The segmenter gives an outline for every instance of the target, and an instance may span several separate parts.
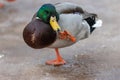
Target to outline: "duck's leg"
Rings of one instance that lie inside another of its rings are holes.
[[[59,53],[58,48],[56,48],[55,51],[56,51],[56,55],[57,59],[53,60],[50,60],[45,63],[49,65],[53,65],[57,66],[62,65],[66,63],[64,59],[63,59]]]
[[[63,32],[59,32],[59,38],[62,39],[68,39],[72,41],[73,42],[77,41],[75,40],[77,39],[68,32],[69,31],[64,30]]]

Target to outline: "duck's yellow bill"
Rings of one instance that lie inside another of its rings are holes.
[[[50,24],[53,30],[56,31],[60,31],[61,29],[56,20],[56,17],[54,16],[55,17],[51,16],[50,19]]]

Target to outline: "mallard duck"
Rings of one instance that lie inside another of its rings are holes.
[[[31,22],[26,26],[23,32],[23,36],[24,40],[30,47],[34,48],[39,49],[47,47],[50,48],[54,48],[56,52],[56,57],[58,57],[54,60],[50,60],[46,62],[46,64],[53,65],[62,65],[66,63],[66,62],[61,56],[58,49],[60,48],[67,47],[74,44],[80,40],[84,39],[89,37],[89,36],[95,29],[97,27],[101,26],[102,22],[102,21],[98,19],[97,15],[93,13],[89,13],[82,9],[79,5],[71,3],[66,2],[64,3],[59,3],[54,5],[52,4],[46,4],[42,5],[38,11],[37,11],[33,17]]]

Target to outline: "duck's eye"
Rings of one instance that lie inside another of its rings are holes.
[[[48,14],[50,13],[48,11],[44,11]]]

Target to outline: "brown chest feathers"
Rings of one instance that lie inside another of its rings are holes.
[[[56,32],[52,30],[52,28],[48,25],[50,24],[46,24],[40,20],[36,19],[32,21],[25,27],[25,28],[23,32],[23,36],[24,40],[26,43],[28,45],[33,48],[38,49],[46,47],[52,44],[56,39]]]

